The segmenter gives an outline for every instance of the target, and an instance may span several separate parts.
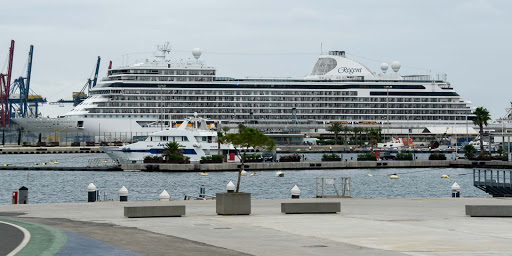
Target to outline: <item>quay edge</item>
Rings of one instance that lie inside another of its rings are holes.
[[[507,169],[512,169],[512,162],[500,161],[480,161],[458,160],[418,160],[414,161],[348,161],[344,162],[340,161],[336,162],[309,161],[303,162],[283,162],[261,163],[245,163],[245,171],[262,171],[285,170],[303,170],[326,169],[362,169],[377,168],[381,169],[394,168],[484,168]],[[122,164],[120,169],[127,170],[156,171],[159,172],[204,172],[227,171],[235,171],[239,170],[240,163],[201,164],[155,164],[147,163],[145,164]]]

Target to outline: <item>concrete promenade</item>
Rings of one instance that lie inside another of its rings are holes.
[[[298,202],[290,199],[274,200],[252,200],[252,214],[248,216],[220,216],[215,214],[215,201],[126,202],[111,202],[59,204],[0,205],[0,218],[9,220],[36,223],[63,230],[71,242],[74,236],[67,233],[83,235],[133,254],[154,255],[424,255],[512,255],[512,218],[472,218],[465,215],[465,204],[497,204],[512,205],[512,199],[479,198],[439,199],[298,199],[302,202],[341,201],[341,212],[337,214],[307,214],[287,215],[280,212],[280,202]],[[148,205],[186,205],[186,215],[182,217],[164,218],[124,218],[123,206]],[[65,246],[68,256],[76,247]]]

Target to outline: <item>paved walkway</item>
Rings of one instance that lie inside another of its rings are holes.
[[[13,251],[16,247],[22,243],[24,236],[23,232],[19,229],[16,227],[2,222],[6,221],[4,219],[0,219],[0,255],[6,255]]]
[[[0,215],[9,212],[25,213],[15,219],[63,230],[69,240],[81,240],[94,239],[105,246],[114,246],[117,250],[149,255],[344,255],[512,255],[512,218],[472,218],[465,215],[464,205],[469,204],[512,204],[511,199],[475,198],[446,199],[299,199],[303,201],[341,201],[342,212],[337,214],[286,215],[280,213],[280,203],[291,200],[252,200],[252,214],[248,216],[220,216],[215,214],[215,201],[131,202],[114,202],[59,204],[0,205]],[[186,205],[186,216],[179,218],[144,218],[130,219],[123,217],[123,207],[127,205],[140,205],[144,204],[165,205]],[[79,251],[79,247],[66,244],[60,248],[68,252]],[[70,235],[66,232],[72,232],[80,235]]]

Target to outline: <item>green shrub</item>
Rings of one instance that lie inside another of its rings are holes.
[[[445,155],[446,154],[440,153],[431,153],[429,157],[429,160],[445,160],[447,159]]]
[[[397,153],[396,157],[395,158],[395,159],[400,160],[413,160],[413,154],[411,153]]]
[[[358,158],[365,159],[376,159],[376,155],[373,153],[367,153],[363,154],[359,154],[358,157]]]
[[[333,153],[334,154],[323,154],[322,157],[323,159],[336,158],[342,158],[338,155]]]
[[[211,158],[213,160],[222,160],[223,158],[223,156],[221,155],[212,155]]]
[[[291,154],[293,155],[288,155],[280,156],[279,161],[300,161],[301,158],[300,155],[296,154]]]

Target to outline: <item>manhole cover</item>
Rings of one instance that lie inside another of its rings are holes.
[[[317,248],[328,247],[324,245],[306,245],[308,246],[303,246],[301,247],[313,248]]]

